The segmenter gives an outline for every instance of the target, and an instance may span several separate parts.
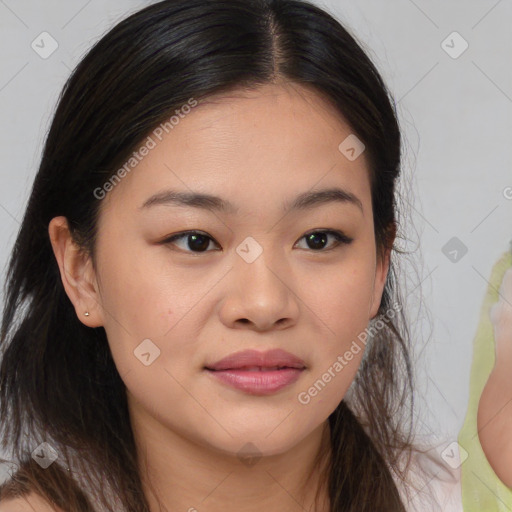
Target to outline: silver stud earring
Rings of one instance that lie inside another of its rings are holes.
[[[89,312],[85,312],[84,314],[85,316],[89,316],[90,315]]]

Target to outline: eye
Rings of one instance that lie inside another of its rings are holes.
[[[343,244],[349,244],[354,240],[340,231],[334,230],[318,230],[305,234],[300,240],[305,239],[310,249],[316,252],[326,252],[334,249]],[[205,252],[211,252],[207,250],[212,241],[218,248],[219,246],[212,237],[199,231],[187,231],[172,236],[162,241],[161,244],[173,244],[179,246],[178,241],[182,243],[182,249],[188,252],[194,252],[198,253]],[[335,243],[332,246],[325,249],[325,245],[330,235],[333,238]]]
[[[178,245],[175,241],[183,241],[185,246],[184,250],[188,252],[211,252],[206,250],[209,245],[210,241],[214,241],[211,237],[201,232],[197,231],[187,231],[174,235],[160,243],[165,244],[163,245],[172,244]]]
[[[305,239],[307,243],[314,252],[326,252],[334,249],[343,244],[349,244],[354,240],[338,230],[316,230],[305,235],[299,240]],[[324,249],[324,247],[329,236],[333,237],[335,241],[331,247]]]

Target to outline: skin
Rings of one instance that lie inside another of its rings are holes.
[[[483,450],[491,466],[496,474],[505,485],[512,488],[512,440],[510,434],[512,427],[512,377],[510,370],[512,363],[512,269],[508,269],[505,273],[499,292],[500,300],[491,307],[490,313],[494,334],[496,355],[494,367],[480,397],[477,416],[477,424],[479,439]]]
[[[319,485],[319,473],[308,476],[319,448],[328,446],[328,417],[343,398],[359,367],[363,349],[305,406],[296,396],[310,387],[348,348],[378,312],[389,264],[389,250],[382,262],[376,256],[369,175],[365,153],[351,162],[337,148],[352,130],[316,93],[297,85],[275,84],[212,99],[194,108],[102,201],[95,269],[89,257],[80,255],[71,240],[64,216],[51,220],[49,234],[65,288],[80,320],[89,327],[104,326],[115,363],[125,384],[142,476],[152,510],[263,511],[329,510],[327,490],[322,490],[315,509],[312,501]],[[295,383],[269,396],[251,395],[218,382],[203,367],[241,349],[261,350],[283,348],[304,360],[307,367]],[[213,194],[235,203],[237,215],[167,204],[138,209],[150,196],[167,188]],[[336,186],[347,189],[360,199],[363,210],[350,203],[331,202],[283,215],[283,203],[304,192]],[[303,237],[312,230],[338,229],[355,240],[338,246],[331,234],[318,250]],[[164,246],[158,242],[186,230],[197,230],[213,239],[200,253],[184,238]],[[134,349],[147,337],[160,349],[160,356],[147,367],[134,355]],[[264,252],[249,264],[235,250],[250,235]],[[260,456],[251,466],[243,462],[238,453],[250,441]]]
[[[33,492],[26,496],[12,499],[4,500],[0,503],[0,512],[64,512],[63,510],[51,504],[36,493]]]

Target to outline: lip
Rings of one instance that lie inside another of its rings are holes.
[[[282,367],[300,369],[304,369],[306,366],[303,360],[288,352],[280,349],[275,349],[262,352],[254,350],[246,350],[234,353],[210,365],[205,365],[205,369],[217,371],[240,369],[246,367],[260,367],[265,368]]]
[[[206,370],[212,377],[230,386],[252,395],[270,395],[295,382],[301,375],[304,369],[290,368],[284,368],[279,370],[259,371],[253,371],[236,369],[228,370]]]
[[[247,350],[235,353],[211,365],[205,366],[205,370],[215,378],[228,385],[252,395],[268,395],[274,393],[298,380],[302,373],[306,368],[304,361],[290,353],[280,349],[274,349],[264,352],[260,352],[253,350]]]

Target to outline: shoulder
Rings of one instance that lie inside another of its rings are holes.
[[[25,496],[0,500],[0,512],[35,512],[33,511],[42,512],[64,512],[63,510],[51,504],[45,500],[39,495],[33,492]]]

